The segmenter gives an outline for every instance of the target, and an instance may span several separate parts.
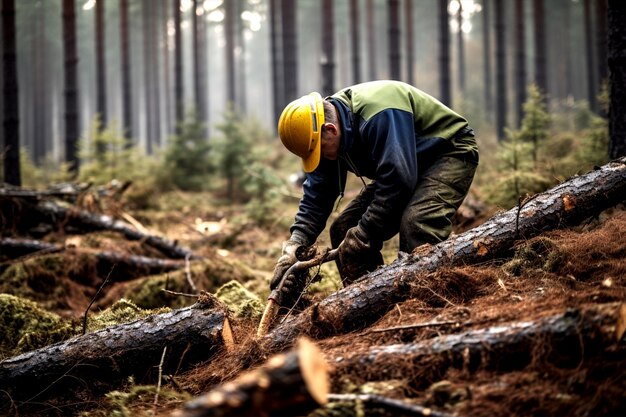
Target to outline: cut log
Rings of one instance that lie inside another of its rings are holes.
[[[96,269],[104,274],[111,273],[111,279],[118,282],[174,270],[182,269],[185,265],[184,261],[180,260],[164,259],[141,256],[109,251],[98,251],[67,247],[37,240],[4,238],[0,240],[0,252],[2,256],[12,259],[36,252],[43,254],[56,253],[64,251],[68,253],[93,257]]]
[[[190,250],[180,246],[166,238],[141,232],[127,222],[105,215],[96,214],[73,207],[67,207],[51,200],[42,200],[34,203],[26,199],[13,198],[9,199],[0,198],[0,224],[3,230],[13,230],[24,235],[33,229],[41,229],[43,234],[50,231],[42,225],[48,224],[57,227],[62,227],[66,232],[70,231],[84,233],[96,231],[109,231],[122,234],[126,238],[130,240],[137,240],[158,250],[167,257],[180,259],[191,258],[199,258]]]
[[[446,335],[416,343],[373,346],[364,351],[351,352],[332,359],[336,375],[349,375],[354,378],[387,380],[411,375],[418,380],[412,381],[413,385],[424,388],[433,382],[442,379],[449,368],[461,369],[469,373],[479,370],[502,372],[524,369],[530,364],[549,364],[558,368],[574,369],[589,357],[617,357],[618,352],[608,353],[611,349],[619,345],[620,341],[616,336],[615,331],[623,307],[619,302],[568,310],[562,313],[531,321],[515,322],[477,330],[471,330],[458,334]],[[623,357],[619,361],[625,363]]]
[[[296,415],[305,415],[326,402],[329,387],[327,367],[317,346],[307,339],[302,338],[298,342],[296,348],[289,352],[272,357],[266,364],[187,403],[184,410],[177,411],[173,416],[182,417],[239,416]]]
[[[432,272],[441,267],[480,263],[500,257],[508,257],[518,239],[529,239],[545,231],[578,224],[585,219],[598,215],[603,211],[626,200],[626,158],[621,158],[585,175],[574,177],[547,191],[537,195],[523,205],[496,215],[480,226],[425,249],[417,248],[414,253],[368,274],[353,284],[329,296],[320,302],[313,305],[299,315],[286,320],[260,341],[268,352],[275,352],[289,347],[298,336],[305,335],[315,338],[325,337],[365,328],[380,318],[397,303],[408,299],[411,283],[424,273]]]
[[[215,307],[215,301],[211,299],[185,308],[110,327],[17,356],[0,362],[0,391],[7,391],[13,400],[40,398],[56,393],[63,393],[73,389],[84,389],[100,392],[114,387],[129,376],[134,376],[138,382],[154,382],[163,351],[167,346],[167,352],[162,365],[163,373],[170,374],[207,359],[219,351],[229,350],[233,345],[232,332],[224,309]]]

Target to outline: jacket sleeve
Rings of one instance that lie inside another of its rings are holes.
[[[295,217],[294,223],[290,229],[292,234],[296,233],[306,237],[306,245],[312,245],[324,229],[328,218],[332,211],[335,202],[346,179],[346,170],[340,167],[338,161],[334,161],[326,160],[322,158],[317,169],[311,173],[307,174],[306,180],[303,185],[304,194],[300,201],[298,211]]]
[[[371,157],[376,161],[376,170],[375,175],[376,187],[374,199],[362,217],[360,222],[361,226],[370,238],[381,242],[390,238],[397,232],[402,214],[413,193],[417,183],[417,165],[414,122],[412,113],[396,109],[388,109],[379,113],[366,122],[361,129],[363,140],[369,144],[372,153]]]

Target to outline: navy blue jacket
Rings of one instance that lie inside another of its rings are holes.
[[[340,121],[341,141],[338,160],[332,161],[321,158],[319,166],[313,172],[308,174],[304,184],[304,194],[290,232],[306,239],[305,245],[313,244],[324,228],[337,198],[345,187],[347,171],[374,180],[376,184],[374,199],[360,220],[360,225],[370,238],[381,242],[392,237],[403,212],[411,197],[418,181],[418,164],[431,162],[441,155],[463,155],[478,162],[478,154],[472,132],[466,120],[429,95],[407,84],[396,81],[375,81],[346,88],[327,98],[337,109]],[[454,141],[461,134],[469,135],[473,140]]]

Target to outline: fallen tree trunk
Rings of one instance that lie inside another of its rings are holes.
[[[15,229],[15,232],[22,234],[29,233],[35,236],[48,233],[52,230],[47,225],[52,225],[56,228],[60,227],[67,231],[84,233],[96,231],[110,231],[122,234],[126,238],[130,240],[137,240],[158,250],[167,257],[180,259],[197,257],[191,250],[177,245],[177,243],[162,237],[142,232],[127,222],[113,218],[112,216],[95,214],[75,207],[67,207],[50,200],[44,200],[33,202],[27,199],[13,198],[1,198],[0,203],[0,224],[3,230]]]
[[[624,201],[626,194],[626,157],[619,159],[585,175],[574,177],[551,189],[535,196],[522,206],[496,215],[480,226],[426,249],[419,248],[412,254],[368,274],[355,283],[331,295],[310,307],[298,316],[292,316],[259,341],[267,352],[278,351],[292,344],[296,337],[303,335],[319,338],[365,328],[380,318],[397,303],[405,300],[411,295],[410,284],[424,273],[432,272],[442,267],[480,263],[500,257],[508,257],[518,239],[529,239],[545,231],[578,224],[585,219],[598,215],[603,211]]]
[[[31,239],[24,239],[2,238],[0,242],[0,250],[3,256],[13,259],[37,252],[44,254],[63,252],[91,257],[95,260],[97,270],[104,274],[111,273],[112,280],[119,282],[154,274],[181,269],[186,265],[180,260],[164,259],[107,251],[84,250]]]
[[[461,369],[470,374],[478,370],[505,372],[523,369],[532,363],[540,368],[547,365],[563,369],[575,368],[591,357],[604,357],[608,362],[610,354],[618,359],[619,352],[607,353],[610,349],[619,345],[623,335],[623,328],[619,335],[618,326],[626,317],[626,307],[620,303],[603,304],[577,309],[571,309],[562,313],[531,321],[515,322],[482,329],[468,331],[458,334],[446,335],[415,343],[368,347],[366,351],[343,353],[334,359],[334,374],[372,380],[404,379],[408,375],[412,375],[411,385],[422,389],[442,379],[449,368]],[[617,362],[625,363],[622,356]]]
[[[5,391],[14,400],[41,398],[55,393],[62,395],[74,389],[84,389],[100,392],[111,388],[129,376],[135,376],[138,381],[153,382],[165,348],[166,354],[160,367],[164,374],[172,374],[191,365],[207,359],[219,351],[228,350],[233,346],[232,332],[224,309],[215,307],[216,303],[211,299],[185,308],[110,327],[17,356],[0,362],[0,392]]]
[[[300,339],[295,349],[289,352],[272,357],[266,364],[187,403],[184,409],[177,412],[173,416],[182,417],[256,416],[277,415],[305,415],[326,402],[326,398],[329,390],[327,369],[319,348],[307,339]]]

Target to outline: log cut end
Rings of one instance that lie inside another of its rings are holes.
[[[329,392],[329,381],[327,365],[318,346],[306,338],[300,338],[297,344],[297,348],[300,353],[299,360],[303,379],[311,396],[321,405],[327,403],[327,396]]]
[[[235,344],[231,325],[230,324],[228,318],[225,317],[224,320],[222,332],[222,337],[226,351],[232,351],[234,348]]]
[[[305,415],[327,401],[329,386],[328,370],[319,348],[309,339],[301,339],[292,351],[274,356],[264,365],[216,388],[209,392],[187,403],[184,410],[177,411],[172,415],[178,417],[223,416],[229,415],[246,416],[272,415],[276,414],[287,415]]]

